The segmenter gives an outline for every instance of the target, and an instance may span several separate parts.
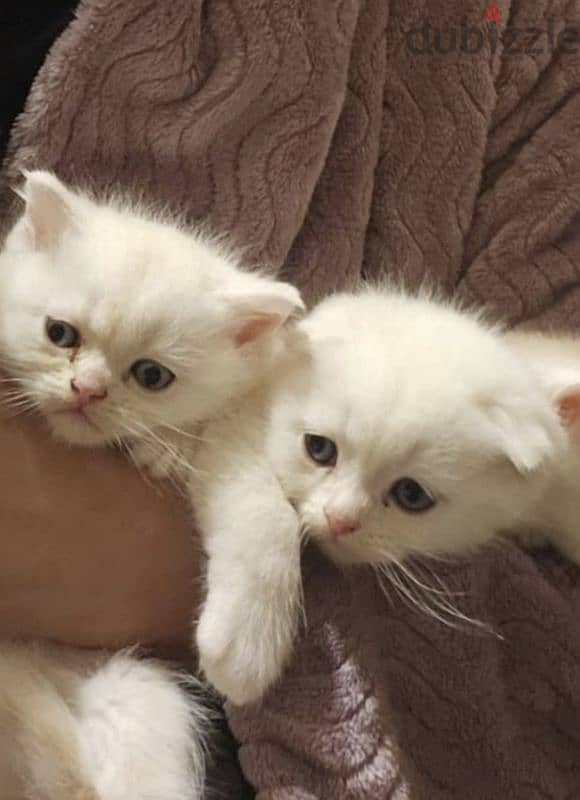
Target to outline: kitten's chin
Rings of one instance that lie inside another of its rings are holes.
[[[346,566],[366,563],[370,560],[355,547],[350,543],[343,539],[335,539],[328,533],[312,533],[311,538],[327,558],[337,564]]]
[[[108,437],[92,422],[85,416],[76,412],[75,411],[54,413],[46,416],[54,437],[71,445],[90,447],[107,445],[110,441]]]

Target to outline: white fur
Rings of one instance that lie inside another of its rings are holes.
[[[130,442],[139,461],[153,464],[157,473],[166,474],[196,439],[191,430],[199,421],[218,413],[239,394],[246,391],[273,362],[279,348],[279,328],[302,305],[298,292],[287,284],[241,270],[233,257],[216,243],[124,204],[97,202],[64,186],[56,177],[44,172],[28,173],[22,193],[26,209],[8,237],[0,259],[0,360],[9,373],[4,400],[18,411],[34,409],[43,414],[55,436],[72,444],[93,445]],[[200,796],[203,777],[202,741],[205,713],[194,697],[187,697],[169,669],[125,655],[112,656],[0,643],[0,697],[3,701],[0,736],[10,757],[0,756],[0,787],[14,786],[9,800],[194,800]],[[171,370],[177,379],[163,391],[151,392],[138,385],[130,371],[133,364],[142,359],[153,359]],[[46,335],[46,317],[67,322],[79,330],[80,346],[60,349]],[[72,381],[105,395],[78,413]]]
[[[572,420],[564,420],[567,436],[567,446],[551,470],[548,489],[538,501],[529,516],[529,533],[524,540],[526,544],[538,544],[548,539],[573,561],[580,563],[580,416]],[[580,409],[580,339],[571,336],[524,332],[509,333],[506,339],[515,352],[525,357],[536,371],[552,396],[555,408],[559,409],[562,398],[573,395]]]
[[[0,645],[0,778],[3,798],[14,800],[177,800],[202,798],[204,753],[202,747],[207,720],[197,697],[182,684],[179,674],[158,663],[138,660],[134,655],[88,653],[47,645],[4,644]]]
[[[546,487],[548,468],[566,444],[550,394],[530,367],[506,346],[500,333],[479,319],[425,297],[413,298],[397,292],[367,291],[359,295],[337,295],[323,302],[299,324],[294,343],[273,380],[225,418],[213,422],[205,429],[206,442],[195,461],[200,473],[191,479],[192,497],[209,553],[208,598],[196,633],[203,670],[214,685],[238,704],[256,700],[279,675],[290,653],[300,607],[299,549],[302,529],[336,562],[381,564],[414,555],[462,552],[482,544],[499,531],[518,526]],[[391,487],[404,476],[419,481],[437,501],[434,508],[418,515],[400,510],[390,494]],[[327,436],[339,446],[336,466],[320,467],[304,451],[304,433]],[[324,512],[354,517],[361,526],[357,532],[338,538],[332,536]]]
[[[160,438],[215,414],[234,397],[247,390],[276,348],[276,337],[267,335],[303,305],[297,291],[289,285],[240,269],[232,255],[215,242],[121,203],[96,203],[85,195],[73,192],[47,172],[29,172],[23,191],[26,211],[8,236],[0,261],[0,354],[12,377],[17,380],[17,397],[44,414],[55,434],[69,442],[88,445],[118,442],[127,439],[159,444]],[[176,380],[164,390],[154,392],[143,389],[130,373],[133,363],[146,358],[159,362],[176,374]],[[45,336],[46,317],[69,322],[81,333],[81,346],[72,350],[57,347]],[[107,398],[88,407],[83,416],[69,410],[75,399],[71,379],[107,391]],[[238,339],[246,331],[243,343]]]

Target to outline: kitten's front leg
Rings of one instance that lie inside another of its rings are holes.
[[[205,537],[209,557],[207,578],[208,592],[197,630],[200,665],[208,680],[236,705],[257,701],[280,676],[290,656],[300,616],[302,598],[299,523],[295,512],[286,499],[275,477],[262,470],[238,462],[237,478],[225,476],[216,488],[198,504],[198,518]]]

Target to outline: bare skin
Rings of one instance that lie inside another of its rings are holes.
[[[192,615],[198,603],[200,560],[192,539],[192,526],[185,503],[175,497],[167,487],[155,489],[145,483],[125,459],[115,452],[67,447],[52,441],[41,422],[29,417],[8,418],[0,416],[0,638],[51,638],[77,646],[117,648],[139,642],[152,647],[156,654],[187,659],[190,649]]]

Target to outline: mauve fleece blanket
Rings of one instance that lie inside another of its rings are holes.
[[[193,220],[206,220],[244,246],[248,261],[263,263],[297,284],[310,301],[364,278],[398,274],[414,287],[428,275],[447,292],[490,307],[513,324],[575,329],[580,323],[580,3],[567,0],[504,0],[490,6],[475,0],[84,0],[73,23],[50,52],[13,133],[1,197],[3,212],[11,211],[7,185],[22,166],[47,166],[69,181],[92,179],[97,188],[133,184]],[[286,676],[260,707],[228,710],[231,727],[240,742],[240,764],[262,800],[575,800],[580,797],[580,574],[552,553],[527,554],[508,546],[491,548],[470,562],[432,564],[464,612],[489,623],[501,636],[447,627],[382,592],[374,576],[364,570],[340,573],[313,553],[304,560],[308,627]]]

